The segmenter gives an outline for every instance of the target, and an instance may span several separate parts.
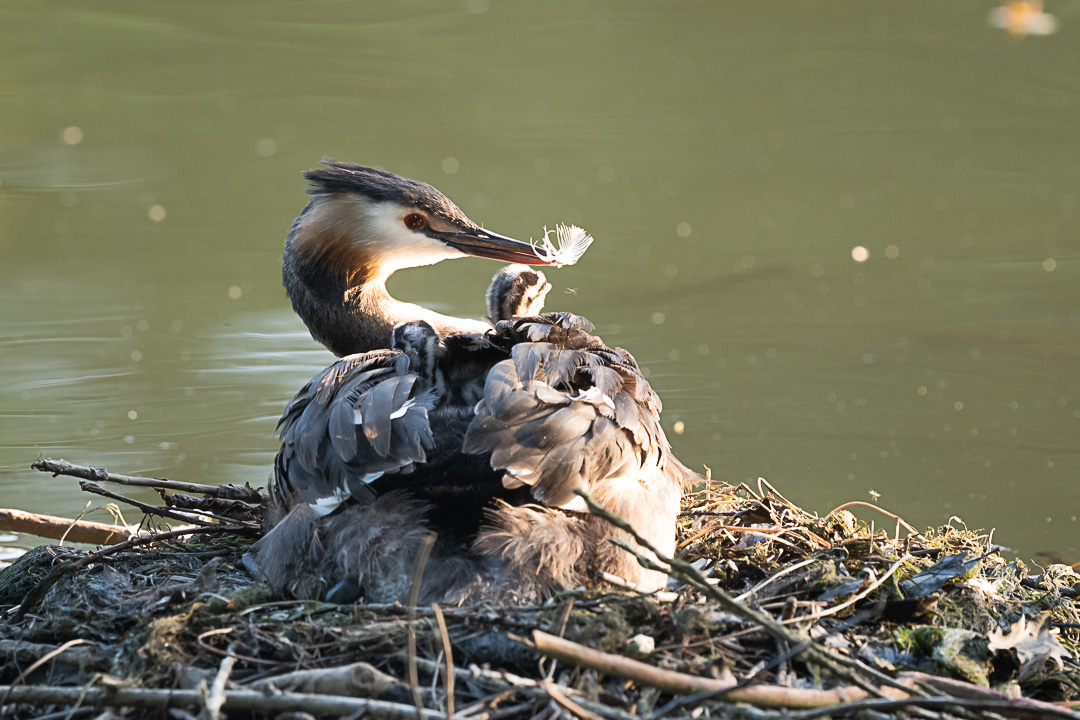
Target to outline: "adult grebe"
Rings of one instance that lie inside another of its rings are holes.
[[[279,424],[282,446],[275,461],[271,530],[256,546],[255,561],[272,585],[301,596],[320,596],[340,603],[362,596],[373,601],[404,600],[424,537],[434,530],[439,538],[422,580],[423,601],[461,601],[482,595],[537,599],[559,588],[592,581],[602,569],[651,590],[663,586],[666,576],[640,567],[631,555],[606,541],[621,534],[586,510],[574,489],[587,490],[602,506],[624,518],[665,553],[673,552],[681,486],[696,477],[674,457],[659,423],[660,403],[628,352],[608,347],[588,333],[585,319],[566,313],[538,315],[550,286],[542,274],[518,264],[497,273],[487,294],[491,324],[440,315],[390,298],[384,283],[394,270],[469,255],[543,265],[531,246],[479,228],[433,186],[360,166],[326,160],[326,168],[305,173],[315,197],[294,224],[285,245],[283,278],[294,307],[317,340],[344,357],[307,384],[289,404]]]

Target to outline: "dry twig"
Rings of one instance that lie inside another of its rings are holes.
[[[225,701],[226,684],[237,659],[232,656],[227,656],[221,660],[219,669],[203,699],[203,705],[210,720],[221,720],[221,709]],[[200,686],[200,693],[204,690],[206,686]]]
[[[419,555],[410,593],[409,604],[409,613],[407,629],[408,643],[409,671],[410,688],[417,713],[418,720],[422,717],[423,703],[417,669],[417,652],[415,623],[416,617],[415,613],[421,587],[423,574],[429,556],[435,541],[435,534],[429,534],[424,539]]]
[[[313,694],[285,693],[276,695],[250,690],[226,690],[222,710],[248,710],[273,713],[296,711],[340,717],[356,714],[383,720],[411,720],[418,717],[422,720],[444,720],[443,713],[388,701]],[[0,686],[0,693],[5,693],[9,702],[39,706],[55,704],[73,705],[81,700],[90,704],[109,707],[174,708],[198,708],[200,703],[199,691],[195,690],[96,687],[20,686],[16,687]]]
[[[73,543],[101,544],[123,540],[133,535],[137,529],[78,519],[66,518],[11,509],[0,509],[0,531],[27,533],[39,537],[54,539],[64,538]]]
[[[258,491],[246,486],[224,485],[219,486],[176,481],[166,479],[131,476],[112,473],[102,468],[75,465],[63,459],[51,459],[45,458],[32,463],[31,468],[55,476],[63,475],[95,482],[109,482],[118,484],[197,493],[210,497],[242,501],[257,504],[266,500]]]
[[[631,659],[595,650],[536,630],[532,633],[538,652],[572,664],[627,678],[637,683],[677,694],[713,693],[727,702],[746,702],[760,707],[787,708],[821,707],[863,699],[869,696],[865,690],[855,687],[839,687],[828,690],[818,690],[760,685],[741,687],[734,683],[665,670]]]
[[[435,614],[443,647],[443,655],[445,663],[445,690],[447,698],[446,703],[447,720],[450,720],[454,713],[454,668],[451,644],[445,618],[439,605],[435,603],[432,607]]]

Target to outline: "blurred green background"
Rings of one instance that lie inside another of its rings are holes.
[[[598,241],[576,267],[552,271],[549,306],[589,316],[605,340],[634,352],[665,401],[665,426],[682,461],[732,484],[764,477],[794,501],[818,512],[880,492],[880,503],[918,526],[943,524],[956,514],[1022,555],[1080,560],[1080,72],[1080,3],[1050,3],[1061,29],[1047,38],[1014,36],[987,23],[995,3],[557,2],[32,2],[6,0],[0,14],[0,505],[72,516],[87,502],[73,481],[31,473],[27,466],[40,455],[199,482],[265,482],[275,449],[274,423],[289,396],[333,357],[310,339],[280,288],[280,252],[288,225],[306,202],[301,173],[327,154],[435,183],[478,223],[524,240],[561,221],[582,224]],[[390,284],[395,295],[450,313],[479,317],[494,262],[472,259],[399,273]],[[860,510],[860,516],[891,528],[888,519]],[[6,537],[7,545],[36,544],[35,539]]]

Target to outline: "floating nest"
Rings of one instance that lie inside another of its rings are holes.
[[[888,513],[888,530],[860,521],[848,508],[870,515],[880,509],[857,502],[821,517],[795,506],[762,480],[756,488],[711,485],[686,497],[679,521],[679,550],[657,566],[672,577],[667,591],[645,596],[608,575],[594,587],[565,592],[538,606],[413,607],[363,604],[344,606],[279,598],[245,572],[240,560],[252,541],[249,519],[214,508],[235,523],[134,538],[92,553],[54,546],[38,547],[0,574],[0,716],[14,718],[470,718],[724,718],[1080,717],[1080,576],[1069,566],[1053,565],[1033,574],[1021,561],[1004,559],[988,535],[952,525],[921,532]]]

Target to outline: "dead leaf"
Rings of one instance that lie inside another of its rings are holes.
[[[1056,636],[1051,633],[1052,622],[1050,613],[1045,613],[1031,620],[1023,616],[1015,623],[1007,634],[997,629],[989,633],[989,650],[1014,650],[1021,663],[1019,679],[1023,681],[1042,669],[1047,660],[1053,660],[1058,667],[1062,667],[1062,659],[1069,657],[1067,650],[1061,645]]]

